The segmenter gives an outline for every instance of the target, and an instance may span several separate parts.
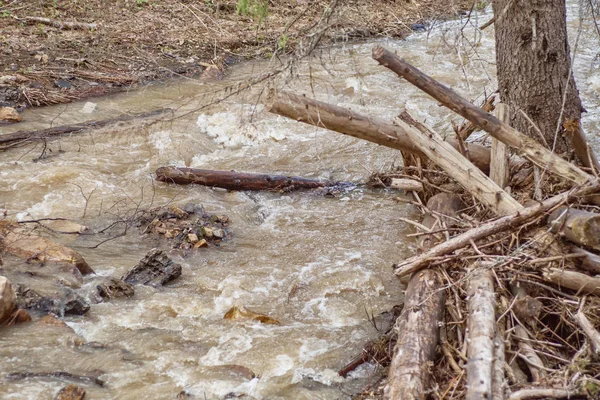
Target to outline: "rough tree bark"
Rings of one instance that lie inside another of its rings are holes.
[[[405,294],[405,305],[402,313],[398,318],[395,326],[398,336],[388,376],[389,381],[384,390],[384,399],[389,400],[410,400],[425,399],[428,388],[431,374],[430,368],[434,360],[435,352],[439,339],[439,329],[443,314],[445,297],[444,283],[441,275],[438,271],[431,269],[415,273],[411,278]],[[458,195],[446,193],[438,193],[427,201],[427,208],[433,213],[426,215],[423,221],[423,225],[429,228],[440,225],[450,227],[454,225],[453,220],[465,206]],[[421,247],[426,248],[432,246],[436,237],[432,235],[426,235],[421,242]]]
[[[563,153],[571,149],[572,140],[577,144],[577,138],[568,137],[582,135],[579,126],[582,107],[574,79],[569,77],[571,62],[569,45],[567,39],[565,0],[494,0],[493,5],[495,16],[505,12],[502,18],[497,19],[495,25],[497,71],[501,101],[511,106],[511,126],[553,149],[557,124],[561,126],[555,149],[559,153]],[[523,112],[540,128],[544,141],[535,127],[526,119]],[[566,99],[563,112],[561,112],[566,91]]]

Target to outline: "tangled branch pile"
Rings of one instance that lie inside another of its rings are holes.
[[[600,341],[598,309],[600,288],[600,257],[593,252],[600,250],[600,214],[596,214],[600,200],[600,182],[597,161],[587,143],[582,169],[568,162],[507,124],[507,107],[499,103],[496,117],[482,109],[474,106],[449,89],[382,47],[373,50],[373,58],[428,94],[492,137],[492,151],[484,145],[464,142],[472,129],[466,129],[454,139],[445,141],[436,133],[404,112],[392,123],[289,93],[271,93],[269,111],[293,119],[401,150],[405,162],[401,172],[374,179],[385,184],[400,178],[412,180],[419,192],[414,203],[425,214],[422,222],[410,222],[419,229],[421,252],[395,266],[396,275],[408,282],[404,307],[391,331],[342,370],[344,374],[373,355],[378,363],[386,364],[386,357],[381,357],[381,348],[394,348],[386,382],[372,391],[390,399],[417,399],[426,398],[453,399],[599,398],[600,394]]]

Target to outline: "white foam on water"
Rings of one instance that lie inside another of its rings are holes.
[[[211,347],[207,353],[207,354],[200,358],[200,362],[207,366],[212,366],[235,363],[236,356],[244,353],[251,349],[252,347],[253,338],[245,328],[238,326],[232,326],[220,336],[218,345]]]
[[[266,380],[275,377],[279,377],[284,375],[290,371],[295,365],[295,360],[287,354],[280,354],[270,359],[267,363],[263,365],[264,369],[262,374],[262,378]]]
[[[195,122],[202,132],[206,134],[220,144],[226,147],[231,147],[252,146],[268,140],[280,141],[286,138],[281,129],[274,129],[264,116],[265,113],[263,105],[254,106],[254,105],[241,104],[235,107],[230,106],[229,110],[222,112],[218,112],[211,114],[200,114]]]
[[[171,137],[172,131],[162,130],[161,131],[157,131],[150,134],[149,139],[155,148],[159,151],[159,155],[162,155],[166,150],[170,148],[173,144]]]
[[[55,191],[57,192],[50,192],[45,195],[44,196],[42,201],[32,206],[25,211],[20,213],[17,213],[16,217],[18,221],[28,220],[32,218],[42,218],[52,216],[54,216],[54,210],[57,208],[61,209],[65,206],[64,201],[64,197],[61,192]]]

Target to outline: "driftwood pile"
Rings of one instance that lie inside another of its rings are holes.
[[[411,178],[421,190],[414,202],[426,215],[422,223],[415,222],[423,251],[395,265],[396,276],[407,281],[404,309],[397,320],[393,331],[381,339],[393,348],[387,380],[380,386],[386,399],[463,399],[600,398],[600,297],[600,257],[593,252],[600,250],[600,184],[598,164],[582,133],[573,138],[577,154],[584,167],[568,162],[507,124],[507,107],[498,103],[495,116],[476,106],[382,47],[373,49],[373,58],[469,121],[470,126],[455,138],[443,140],[441,136],[403,111],[392,123],[286,92],[271,93],[268,108],[272,113],[400,150],[405,161],[402,172],[383,178]],[[475,128],[482,129],[492,137],[492,148],[464,141]],[[367,354],[372,345],[350,363],[353,367],[371,358]]]

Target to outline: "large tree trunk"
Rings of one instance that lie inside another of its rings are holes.
[[[566,102],[560,123],[561,129],[556,141],[555,151],[562,154],[572,148],[570,134],[576,134],[575,130],[579,131],[579,124],[582,108],[577,89],[573,78],[568,79],[570,68],[570,52],[567,38],[565,0],[494,0],[493,5],[496,21],[496,48],[497,70],[501,100],[510,106],[511,124],[514,128],[541,142],[543,141],[535,128],[523,115],[522,110],[540,129],[549,148],[553,148],[555,134],[566,89]]]

